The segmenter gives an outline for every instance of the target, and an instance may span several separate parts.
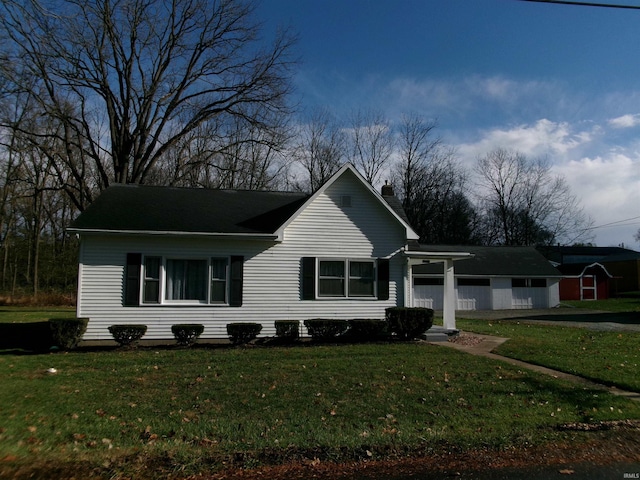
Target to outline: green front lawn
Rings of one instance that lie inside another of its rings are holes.
[[[36,355],[0,355],[0,478],[12,478],[18,473],[36,478],[62,477],[154,478],[211,472],[233,465],[253,465],[306,459],[345,460],[416,455],[481,448],[504,449],[514,446],[540,445],[567,435],[556,430],[561,423],[640,418],[639,403],[457,351],[440,346],[410,343],[276,348],[223,348],[108,350]]]
[[[575,301],[563,301],[562,304],[571,306],[577,308],[596,310],[615,312],[640,312],[640,298],[628,297],[630,298],[614,298],[603,300]]]
[[[513,320],[476,320],[458,319],[457,325],[460,330],[509,338],[509,340],[496,349],[494,353],[574,374],[606,384],[633,391],[640,392],[640,333],[628,332],[605,332],[573,327],[553,327]]]
[[[0,323],[13,323],[34,322],[45,321],[51,318],[75,317],[76,311],[74,307],[33,307],[11,306],[0,306]]]

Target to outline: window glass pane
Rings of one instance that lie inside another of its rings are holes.
[[[160,267],[161,261],[161,257],[145,257],[144,270],[143,301],[143,303],[159,303]]]
[[[145,303],[159,303],[159,281],[155,280],[145,280],[144,284],[143,301]]]
[[[374,296],[374,266],[373,262],[365,262],[351,261],[349,264],[349,270],[350,274],[349,281],[349,296]]]
[[[374,270],[374,266],[373,262],[362,262],[350,261],[350,277],[356,277],[373,278]]]
[[[204,260],[194,260],[168,259],[166,266],[166,298],[169,300],[191,300],[206,301],[207,293],[207,262]]]
[[[521,279],[516,278],[512,279],[512,288],[522,288],[527,286],[527,282],[526,279]]]
[[[319,296],[344,296],[344,279],[319,279]]]
[[[458,286],[490,286],[490,279],[486,278],[459,278],[458,281]]]
[[[161,257],[145,257],[145,278],[159,280],[160,274],[160,265]]]
[[[444,279],[442,278],[424,277],[415,277],[414,280],[414,285],[419,286],[427,286],[432,285],[430,286],[444,285]]]
[[[349,296],[374,296],[374,283],[372,279],[356,279],[350,278],[349,283]]]
[[[212,274],[211,285],[211,292],[210,303],[227,303],[227,274],[228,258],[211,258],[211,270]]]
[[[318,296],[345,296],[345,288],[345,262],[340,260],[336,261],[332,260],[333,261],[319,261]]]
[[[531,279],[531,285],[532,287],[536,287],[543,288],[547,286],[546,283],[546,279]]]
[[[320,261],[320,269],[319,275],[322,277],[326,276],[333,277],[344,277],[345,270],[343,261]]]
[[[228,263],[227,258],[211,258],[212,272],[212,278],[217,279],[226,280],[227,273],[227,265]]]

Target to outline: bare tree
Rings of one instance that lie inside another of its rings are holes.
[[[478,159],[475,170],[479,189],[478,193],[485,223],[486,244],[521,245],[550,244],[558,242],[571,243],[585,240],[591,220],[583,211],[576,196],[572,194],[565,180],[562,176],[552,174],[548,160],[543,158],[531,159],[518,152],[502,149],[497,149]]]
[[[294,181],[294,187],[299,190],[311,192],[315,191],[327,181],[343,164],[346,141],[344,131],[333,116],[326,109],[314,110],[310,115],[299,127],[293,144],[293,155],[298,166],[302,168],[304,173],[302,181]]]
[[[399,159],[392,172],[392,183],[400,187],[398,193],[402,201],[403,206],[412,226],[420,236],[420,242],[435,244],[462,244],[477,243],[475,232],[476,217],[474,208],[467,198],[464,192],[466,173],[457,163],[455,151],[443,144],[440,138],[433,135],[437,125],[435,121],[429,121],[419,116],[404,116],[400,126],[398,142]]]
[[[81,195],[91,200],[95,188],[102,189],[112,183],[145,183],[154,173],[154,169],[166,153],[206,123],[222,117],[241,118],[253,125],[269,130],[273,118],[288,114],[287,98],[292,61],[289,55],[293,41],[291,36],[280,32],[269,46],[259,38],[260,25],[253,17],[253,5],[242,0],[162,0],[151,2],[140,0],[52,0],[48,2],[28,0],[20,2],[3,2],[0,8],[0,34],[5,40],[2,55],[7,59],[2,68],[11,70],[2,77],[14,79],[4,89],[11,92],[28,92],[43,116],[52,117],[60,126],[53,136],[65,147],[57,154],[55,166],[77,208],[85,208]],[[85,175],[96,175],[91,183],[81,179]],[[41,144],[42,138],[34,132],[33,141]],[[3,119],[4,126],[16,127]]]
[[[351,114],[349,121],[349,154],[351,163],[360,171],[368,182],[373,185],[379,182],[381,173],[386,167],[393,152],[394,144],[394,135],[388,120],[382,113],[372,110],[359,110]]]

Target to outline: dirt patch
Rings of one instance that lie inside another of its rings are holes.
[[[427,456],[396,459],[383,461],[365,460],[337,464],[322,461],[317,458],[283,465],[250,469],[230,470],[211,475],[188,476],[188,480],[216,480],[239,479],[252,480],[268,478],[272,480],[335,479],[381,480],[417,478],[441,478],[461,476],[461,472],[477,472],[482,479],[482,472],[510,468],[529,469],[536,472],[542,467],[554,467],[561,471],[578,464],[588,464],[594,466],[639,463],[640,459],[640,439],[638,423],[634,426],[620,427],[611,431],[591,433],[588,439],[581,438],[576,444],[577,437],[543,446],[529,446],[499,450],[476,450],[464,452],[444,451],[431,453]]]

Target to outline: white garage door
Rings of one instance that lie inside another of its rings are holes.
[[[487,310],[491,309],[491,288],[488,286],[458,285],[457,292],[457,309],[462,310]]]
[[[548,308],[548,297],[546,288],[541,288],[532,287],[528,288],[512,288],[512,308],[517,309]]]
[[[414,293],[413,302],[415,307],[428,308],[436,310],[443,310],[443,303],[444,287],[441,285],[414,285]]]
[[[512,308],[517,309],[548,308],[549,296],[546,279],[542,279],[536,278],[532,279],[518,278],[512,278]]]
[[[456,280],[456,310],[487,310],[492,308],[490,279],[468,278],[461,278]],[[431,308],[435,310],[443,310],[443,297],[444,293],[443,280],[436,278],[414,278],[414,287],[413,292],[414,306],[418,307]]]

